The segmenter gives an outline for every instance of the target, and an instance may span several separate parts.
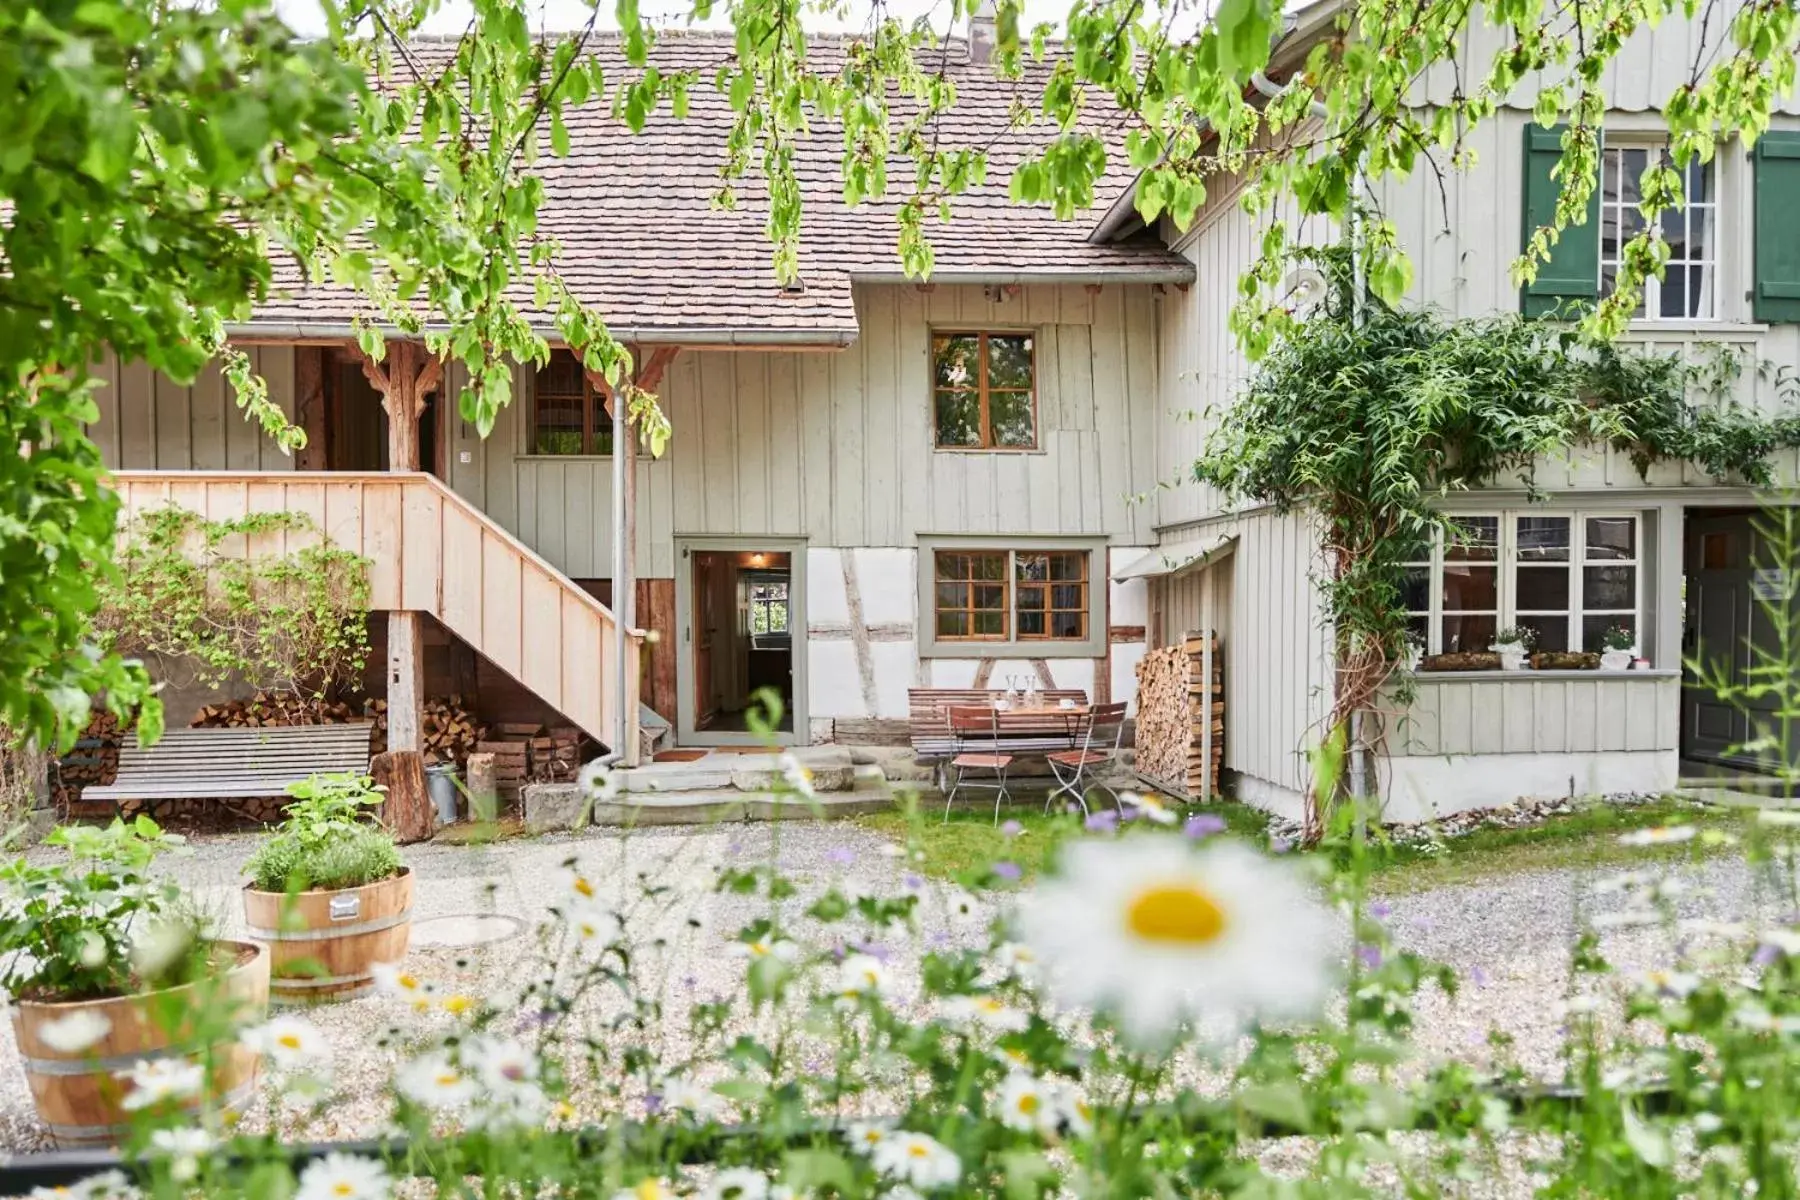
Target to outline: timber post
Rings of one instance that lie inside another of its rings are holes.
[[[420,419],[428,396],[442,381],[442,363],[417,342],[396,341],[388,343],[386,356],[381,362],[363,354],[362,368],[371,385],[383,397],[382,404],[388,418],[389,471],[411,472],[420,470]],[[417,754],[422,748],[421,725],[424,686],[421,615],[414,610],[397,610],[387,613],[387,750]]]

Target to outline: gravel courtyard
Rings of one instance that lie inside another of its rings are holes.
[[[490,995],[516,979],[516,969],[535,949],[528,934],[515,934],[473,949],[431,944],[461,925],[433,918],[499,915],[533,927],[560,892],[563,865],[575,857],[620,900],[641,892],[640,875],[672,890],[656,927],[670,942],[658,987],[688,996],[723,994],[740,988],[745,964],[725,951],[724,942],[762,903],[709,891],[718,867],[766,861],[772,851],[807,893],[832,880],[892,895],[913,884],[897,845],[852,823],[794,823],[638,830],[627,836],[605,830],[478,846],[419,845],[405,851],[417,877],[415,944],[408,963],[422,977],[456,977],[458,990]],[[1424,1055],[1487,1062],[1490,1028],[1515,1038],[1514,1055],[1535,1074],[1554,1075],[1568,952],[1579,904],[1604,912],[1617,898],[1592,895],[1594,879],[1567,872],[1507,876],[1487,883],[1414,894],[1392,901],[1386,919],[1402,944],[1457,967],[1465,986],[1454,1000],[1434,992],[1422,997],[1417,1041]],[[338,1081],[346,1100],[296,1133],[319,1139],[362,1137],[379,1133],[388,1114],[379,1090],[399,1052],[377,1044],[383,1033],[411,1016],[401,1001],[375,997],[314,1010],[309,1014],[333,1043]],[[240,871],[255,841],[246,834],[197,838],[190,853],[166,862],[228,934],[241,934]],[[1741,858],[1720,858],[1678,873],[1689,887],[1683,911],[1720,919],[1750,919],[1775,907],[1761,896]],[[0,1061],[0,1150],[21,1151],[45,1147],[6,1022]],[[1606,951],[1624,969],[1648,969],[1668,962],[1667,935],[1642,928],[1607,933]],[[967,931],[953,932],[932,885],[925,885],[922,939],[975,936]],[[480,923],[504,933],[511,922]],[[268,1119],[266,1111],[251,1112],[252,1124]]]

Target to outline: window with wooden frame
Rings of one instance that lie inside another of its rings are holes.
[[[934,552],[934,630],[937,641],[1030,642],[1082,642],[1090,637],[1089,551],[1081,550],[1019,550],[949,549]]]
[[[1028,332],[936,332],[932,338],[936,448],[951,450],[1032,450],[1038,446],[1035,387],[1035,336]]]
[[[580,359],[568,349],[552,350],[548,363],[537,369],[533,377],[532,424],[529,452],[536,456],[606,456],[612,453],[612,425],[603,398],[590,384]]]

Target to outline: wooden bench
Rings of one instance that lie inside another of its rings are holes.
[[[969,689],[909,688],[909,741],[920,760],[949,759],[959,750],[959,740],[949,728],[948,709],[953,706],[990,705],[1005,693],[1003,689]],[[1080,714],[1002,714],[999,742],[1002,750],[1017,753],[1045,753],[1071,749],[1071,731]],[[1048,689],[1039,693],[1042,704],[1054,706],[1066,698],[1084,707],[1089,699],[1081,689]]]
[[[134,734],[121,745],[117,775],[114,784],[84,788],[83,800],[142,801],[148,804],[179,799],[248,799],[285,796],[288,786],[314,775],[344,772],[366,773],[369,767],[371,724],[359,723],[307,726],[188,729],[169,731],[150,749],[140,747]]]

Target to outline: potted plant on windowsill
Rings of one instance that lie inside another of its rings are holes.
[[[1512,671],[1526,669],[1527,661],[1536,633],[1527,627],[1513,626],[1500,630],[1490,647],[1491,651],[1500,655],[1502,669]]]
[[[59,828],[46,841],[69,852],[63,861],[37,866],[21,857],[0,870],[0,985],[14,998],[13,1026],[33,1100],[54,1141],[63,1146],[103,1145],[123,1135],[134,1110],[156,1107],[190,1110],[209,1105],[239,1106],[253,1091],[259,1055],[235,1038],[239,1025],[261,1019],[268,1000],[268,955],[252,943],[206,939],[177,886],[148,872],[155,857],[180,843],[144,815],[133,822]]]
[[[1623,624],[1615,624],[1604,632],[1601,639],[1601,670],[1621,671],[1630,669],[1636,656],[1636,639],[1634,633]]]
[[[351,772],[315,776],[287,788],[294,799],[282,821],[261,843],[245,868],[252,878],[243,891],[249,935],[270,950],[275,1000],[303,1004],[347,999],[364,994],[373,987],[372,965],[402,959],[408,945],[414,886],[411,870],[400,862],[393,835],[375,821],[370,810],[382,802],[382,790],[367,776]]]

